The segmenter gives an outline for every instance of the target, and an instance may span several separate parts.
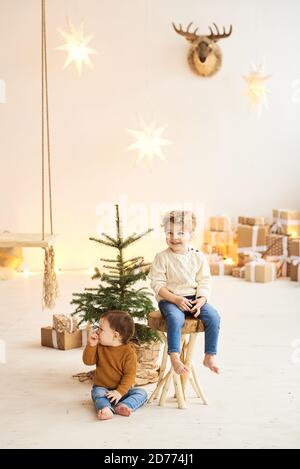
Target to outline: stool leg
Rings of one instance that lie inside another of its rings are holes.
[[[194,351],[195,343],[196,343],[197,335],[196,333],[191,333],[187,347],[187,349],[185,361],[185,365],[190,369]],[[182,377],[182,384],[183,392],[185,395],[186,386],[188,377],[190,373],[185,373]]]
[[[187,408],[186,407],[186,403],[185,398],[183,392],[180,376],[178,374],[174,373],[173,376],[174,385],[175,389],[175,393],[177,400],[178,404],[178,408],[183,409]]]
[[[173,368],[171,367],[166,377],[165,383],[163,388],[159,403],[160,406],[164,406],[166,401],[167,397],[168,390],[173,376],[174,372]]]
[[[180,358],[183,364],[184,362],[184,365],[186,361],[187,345],[186,338],[186,334],[183,334],[181,339],[182,341],[182,346]],[[184,398],[185,400],[186,398],[185,394],[185,390],[184,383],[185,375],[180,375],[181,386]],[[175,396],[176,398],[176,394],[175,392]]]
[[[195,384],[197,391],[196,390],[197,396],[201,398],[203,402],[203,404],[207,405],[208,403],[206,397],[202,388],[200,385],[198,378],[198,376],[194,365],[192,365],[192,368],[193,380]]]
[[[162,339],[164,343],[164,347],[162,361],[159,373],[159,377],[158,382],[155,389],[148,400],[148,404],[152,402],[152,400],[156,399],[163,384],[164,384],[165,378],[164,380],[164,375],[166,367],[168,354],[167,351],[167,339],[165,334],[163,333],[159,333],[159,334]]]

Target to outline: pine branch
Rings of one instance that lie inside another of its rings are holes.
[[[99,239],[93,238],[89,238],[89,240],[96,241],[97,243],[109,246],[116,248],[118,247],[113,244],[109,242]]]
[[[116,239],[104,233],[102,233],[100,234],[108,240],[112,242],[115,246],[116,247],[120,246],[119,245],[119,241]]]

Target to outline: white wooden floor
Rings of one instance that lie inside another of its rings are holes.
[[[199,405],[190,388],[189,409],[179,411],[171,397],[166,408],[161,408],[154,404],[144,407],[128,418],[117,416],[110,421],[102,422],[96,420],[90,397],[90,386],[72,379],[72,374],[87,369],[81,362],[81,350],[62,351],[40,347],[40,326],[51,324],[52,312],[41,311],[41,274],[26,278],[20,276],[14,280],[0,282],[0,351],[6,350],[6,363],[0,363],[1,382],[0,397],[0,447],[5,448],[231,448],[300,448],[300,284],[283,279],[267,284],[253,284],[230,277],[215,277],[212,302],[222,314],[222,327],[220,345],[220,362],[223,374],[216,376],[201,366],[203,345],[202,336],[197,345],[199,359],[198,370],[201,381],[209,400],[209,406]],[[92,281],[86,275],[79,273],[64,273],[59,275],[61,294],[54,312],[67,313],[73,311],[69,303],[73,292],[79,292]],[[154,385],[145,387],[150,392]]]

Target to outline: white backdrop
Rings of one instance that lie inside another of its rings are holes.
[[[300,57],[298,49],[300,41],[299,19],[300,3],[295,0],[201,0],[47,0],[47,30],[53,170],[54,212],[54,229],[61,234],[56,248],[58,264],[65,268],[93,265],[101,253],[87,237],[96,235],[105,203],[112,205],[121,199],[127,203],[126,216],[133,222],[133,212],[143,210],[145,224],[152,225],[160,205],[181,202],[204,210],[204,215],[226,212],[234,218],[241,214],[271,215],[272,207],[300,207],[299,175]],[[40,2],[36,0],[0,0],[0,79],[6,84],[6,103],[0,102],[0,148],[1,166],[0,231],[40,232],[41,205],[40,198]],[[228,27],[232,22],[234,34],[228,39],[220,41],[223,54],[223,65],[218,75],[209,79],[201,79],[190,72],[186,60],[188,43],[172,30],[171,21],[186,24],[192,20],[204,34],[212,22]],[[126,129],[138,127],[138,114],[147,122],[155,119],[158,126],[168,124],[164,136],[174,143],[164,149],[167,163],[156,160],[151,169],[146,161],[136,166],[136,153],[123,150],[133,141]],[[64,43],[56,28],[66,30],[67,14],[76,27],[85,18],[85,34],[95,34],[90,46],[99,52],[91,57],[95,69],[84,68],[82,78],[78,77],[74,65],[62,70],[66,54],[54,48]],[[269,107],[258,120],[256,112],[248,113],[242,76],[249,71],[251,62],[265,64],[266,73],[273,76],[267,82],[269,90]],[[165,247],[159,239],[150,238],[137,245],[137,252],[150,260],[156,250]],[[42,252],[26,249],[26,263],[31,268],[41,267]]]

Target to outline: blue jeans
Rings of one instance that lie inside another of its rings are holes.
[[[167,327],[168,353],[175,352],[180,353],[180,348],[181,330],[186,317],[194,317],[191,313],[182,311],[175,304],[162,299],[158,304],[160,310],[166,321]],[[217,354],[217,347],[220,325],[220,317],[216,309],[206,302],[200,309],[200,315],[196,318],[203,322],[205,330],[205,353],[213,355]],[[190,300],[195,300],[196,296],[186,296],[184,297]]]
[[[119,400],[117,404],[112,404],[106,396],[105,396],[109,389],[101,387],[94,385],[91,391],[91,395],[95,405],[97,411],[102,409],[108,407],[114,412],[114,408],[118,405],[122,403],[128,407],[133,411],[142,406],[147,400],[148,396],[145,390],[141,388],[134,387],[130,388],[128,392]]]

